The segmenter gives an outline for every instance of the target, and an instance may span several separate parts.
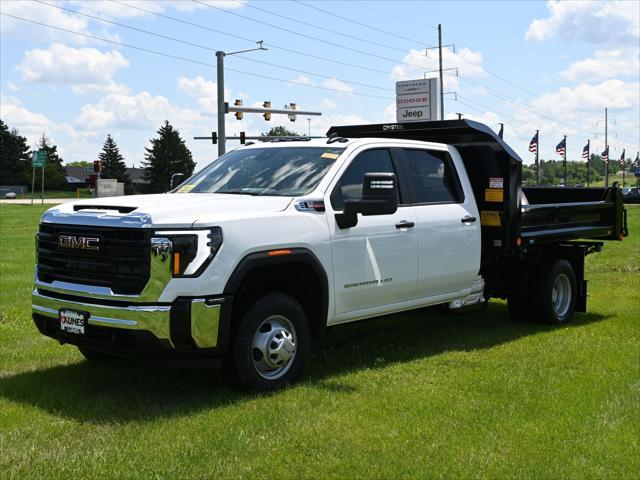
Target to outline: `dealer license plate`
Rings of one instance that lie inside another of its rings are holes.
[[[86,313],[69,310],[60,310],[59,313],[61,331],[75,334],[84,335],[85,333],[85,327],[87,322],[88,314]]]

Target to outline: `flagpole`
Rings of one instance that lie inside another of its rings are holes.
[[[590,185],[590,139],[588,139],[587,148],[587,187],[591,186]]]
[[[538,155],[540,155],[540,137],[537,133],[541,131],[540,130],[536,130],[536,187],[540,187],[540,167],[538,163]]]
[[[565,188],[568,187],[567,180],[567,174],[566,159],[567,149],[566,140],[567,136],[565,134],[564,137],[564,147],[565,145],[563,160],[564,180],[564,184]]]
[[[609,126],[607,124],[608,120],[608,111],[606,107],[605,108],[605,149],[608,155],[607,127]],[[608,169],[609,158],[607,158],[607,162],[605,164],[605,187],[608,187],[608,185],[609,167]]]
[[[625,161],[624,157],[625,151],[623,148],[623,152],[621,160],[622,170],[622,174],[623,184],[622,186],[624,189],[625,185]]]

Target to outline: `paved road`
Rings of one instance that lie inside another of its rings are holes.
[[[65,203],[70,201],[79,200],[78,198],[45,198],[44,201],[45,204],[58,204]],[[31,204],[31,199],[0,199],[0,203],[5,204]],[[41,205],[41,199],[37,198],[39,199],[34,199],[34,204]]]

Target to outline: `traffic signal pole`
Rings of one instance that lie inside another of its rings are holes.
[[[220,140],[218,143],[218,155],[220,156],[225,153],[225,119],[226,107],[224,97],[224,61],[225,51],[216,51],[217,67],[217,113],[218,135]]]

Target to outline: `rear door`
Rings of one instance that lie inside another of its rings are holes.
[[[416,262],[418,239],[416,228],[415,208],[405,204],[408,198],[408,192],[404,191],[403,184],[399,180],[400,192],[399,206],[396,213],[390,215],[358,216],[358,225],[347,229],[338,228],[335,218],[335,212],[341,212],[345,199],[361,198],[364,173],[390,172],[398,174],[390,148],[370,148],[357,151],[355,156],[338,175],[325,200],[332,241],[334,287],[337,321],[343,321],[363,315],[363,310],[382,307],[413,299],[418,267]]]
[[[414,298],[418,299],[457,292],[471,287],[479,272],[481,251],[480,222],[476,204],[460,157],[454,151],[454,157],[446,150],[411,148],[403,148],[402,153],[402,165],[405,172],[417,218],[418,238],[418,275]]]

